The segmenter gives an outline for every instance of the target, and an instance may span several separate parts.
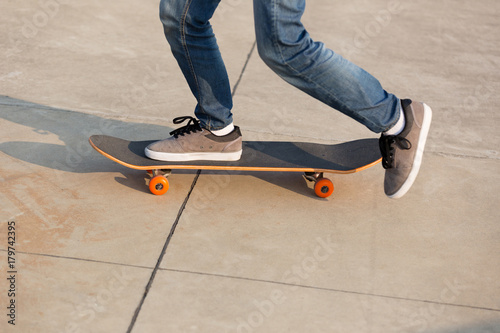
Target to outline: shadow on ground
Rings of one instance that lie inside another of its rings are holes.
[[[429,323],[422,322],[422,325],[421,330],[416,330],[416,332],[435,333],[500,333],[500,320],[490,320],[486,321],[477,323],[466,326],[449,328],[447,329],[429,329],[425,327],[431,324]]]
[[[98,153],[89,145],[88,139],[91,135],[102,134],[114,136],[130,140],[153,140],[167,137],[172,128],[161,125],[106,118],[93,114],[55,108],[4,96],[0,96],[0,118],[10,122],[29,128],[26,132],[22,130],[15,132],[4,131],[10,141],[0,142],[0,151],[16,159],[32,164],[60,171],[75,173],[122,172],[123,177],[116,177],[116,181],[126,186],[143,191],[148,191],[144,184],[144,172],[126,168],[109,160]],[[318,199],[310,187],[299,173],[253,172],[233,172],[234,175],[249,175],[302,195]],[[175,174],[195,174],[197,170],[176,170]]]

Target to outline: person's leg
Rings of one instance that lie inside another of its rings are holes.
[[[385,91],[377,79],[359,67],[327,48],[322,43],[312,40],[302,24],[301,20],[306,4],[306,0],[254,0],[254,9],[256,33],[259,53],[264,62],[284,80],[319,100],[360,122],[376,133],[384,132],[380,139],[380,146],[383,159],[383,165],[386,170],[384,185],[385,193],[392,198],[400,198],[410,189],[418,174],[432,117],[432,110],[425,104],[408,100],[401,101],[396,96]]]
[[[326,47],[322,42],[313,41],[301,22],[301,18],[305,8],[306,0],[254,0],[254,10],[256,33],[259,53],[264,62],[284,80],[310,95],[367,126],[373,132],[379,133],[390,129],[399,119],[401,106],[398,98],[384,90],[377,79],[362,69]]]
[[[197,102],[195,114],[198,119],[189,116],[174,118],[174,124],[180,124],[188,120],[187,125],[171,132],[172,136],[164,140],[155,142],[145,148],[145,156],[157,160],[170,161],[215,160],[229,161],[238,160],[242,153],[242,137],[239,128],[233,125],[231,112],[232,106],[232,99],[228,76],[211,26],[209,21],[221,0],[160,0],[160,17],[164,27],[165,36]]]
[[[209,21],[221,0],[160,0],[160,17],[164,28],[164,32],[173,53],[186,79],[193,94],[197,100],[195,114],[203,127],[209,130],[218,130],[232,124],[232,101],[231,90],[227,73],[212,27]]]

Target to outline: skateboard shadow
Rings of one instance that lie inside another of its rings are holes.
[[[2,126],[11,126],[15,124],[30,128],[32,133],[27,138],[24,130],[20,128],[20,133],[24,133],[25,137],[17,136],[16,133],[10,135],[9,140],[16,137],[19,139],[0,143],[0,151],[16,159],[49,168],[68,172],[79,173],[104,172],[119,169],[104,162],[88,143],[88,136],[96,134],[118,135],[142,139],[141,135],[151,137],[148,135],[165,136],[172,130],[168,127],[136,122],[129,122],[113,119],[104,118],[96,115],[50,107],[4,96],[0,96],[0,118],[6,121]],[[61,143],[55,145],[54,134]]]
[[[0,152],[17,160],[55,170],[73,173],[121,172],[122,177],[115,177],[116,181],[123,185],[140,191],[149,192],[145,185],[144,172],[130,169],[113,162],[96,152],[88,143],[88,138],[92,135],[101,134],[126,138],[132,140],[143,140],[166,137],[172,129],[166,126],[104,118],[97,115],[51,107],[5,96],[0,96],[0,117],[5,141],[0,142]],[[252,172],[247,174],[304,195],[310,196],[308,188],[304,186],[302,177],[293,173],[278,177],[267,172]],[[177,170],[174,174],[196,174],[197,170]],[[25,134],[28,127],[30,134]],[[15,129],[9,132],[8,127]]]

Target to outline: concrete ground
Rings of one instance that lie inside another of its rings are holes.
[[[466,1],[394,0],[308,1],[304,22],[313,36],[375,75],[389,92],[429,103],[435,114],[421,172],[412,190],[402,200],[388,200],[383,193],[383,169],[379,166],[354,175],[331,175],[337,189],[329,199],[318,199],[299,174],[270,173],[176,172],[170,177],[170,192],[159,198],[148,193],[143,173],[120,166],[95,152],[86,141],[91,134],[103,133],[134,140],[166,138],[174,117],[193,113],[193,99],[163,37],[156,0],[122,1],[3,0],[0,24],[0,284],[0,332],[415,332],[438,333],[467,332],[500,332],[500,200],[499,122],[500,88],[500,3],[495,0]],[[247,140],[287,140],[321,142],[339,142],[378,135],[289,86],[263,65],[254,48],[252,8],[250,0],[224,0],[213,21],[234,89],[235,119]]]

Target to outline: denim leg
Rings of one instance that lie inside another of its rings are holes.
[[[305,9],[306,0],[254,0],[255,27],[259,54],[265,63],[275,72],[286,81],[310,95],[356,120],[363,124],[372,131],[378,133],[388,130],[399,120],[400,101],[396,96],[385,91],[377,79],[362,69],[326,47],[323,43],[312,40],[310,36],[302,24],[301,19]]]
[[[164,28],[164,32],[173,54],[179,65],[197,102],[195,114],[200,121],[203,127],[213,130],[220,129],[232,123],[232,98],[228,75],[211,25],[209,21],[221,0],[160,0],[160,18]]]

